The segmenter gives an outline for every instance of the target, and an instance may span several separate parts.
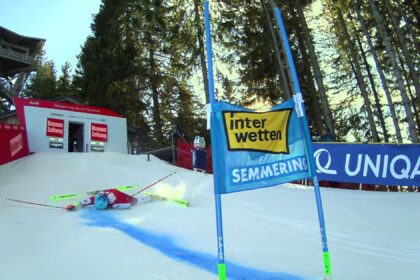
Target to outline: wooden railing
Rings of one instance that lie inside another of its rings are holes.
[[[0,46],[0,56],[5,58],[10,59],[23,63],[30,65],[34,64],[35,61],[33,57],[29,55],[23,54],[9,49],[1,48]]]

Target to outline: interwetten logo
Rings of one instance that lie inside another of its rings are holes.
[[[227,111],[223,112],[224,123],[228,146],[229,151],[254,151],[279,154],[288,154],[289,150],[287,138],[289,122],[292,109],[281,110],[268,112],[249,112]]]

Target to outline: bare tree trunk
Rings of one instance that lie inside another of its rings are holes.
[[[329,106],[328,99],[324,85],[323,80],[323,76],[321,70],[312,40],[306,20],[300,3],[298,0],[294,0],[294,3],[297,10],[298,16],[302,25],[303,32],[307,48],[308,48],[311,65],[314,72],[314,78],[315,78],[320,96],[320,99],[323,113],[327,127],[334,133],[334,124],[332,114]]]
[[[290,72],[290,67],[289,62],[286,58],[285,62],[286,62],[287,71],[286,71],[289,83],[289,88],[293,90],[294,89],[292,75]],[[274,13],[275,9],[275,7],[277,7],[275,0],[271,0],[271,5],[273,13]],[[280,30],[280,25],[279,27],[277,21],[276,20],[277,31],[279,38],[280,38],[282,38]],[[280,39],[280,42],[281,47],[283,51],[284,53],[285,51],[285,47],[283,41]]]
[[[413,28],[412,23],[408,18],[406,14],[401,8],[401,4],[399,0],[394,0],[395,4],[396,2],[397,9],[399,13],[403,18],[405,23],[406,23],[406,28],[410,35],[412,39],[412,42],[414,46],[416,51],[419,52],[420,50],[419,40],[418,39],[413,31]]]
[[[414,114],[416,121],[417,127],[420,128],[420,117],[418,113],[416,104],[415,103],[415,98],[412,92],[410,84],[410,81],[404,66],[404,62],[398,50],[397,51],[398,60],[399,60],[402,67],[401,68],[403,76],[406,82],[407,88],[408,93],[412,101],[412,105]]]
[[[338,18],[341,26],[344,32],[345,38],[348,44],[351,56],[354,66],[355,73],[364,102],[368,117],[369,124],[374,143],[380,141],[376,128],[375,122],[373,116],[367,90],[364,81],[362,73],[352,41],[342,14],[341,10],[338,10]]]
[[[156,76],[156,63],[154,55],[154,52],[151,48],[149,51],[150,77],[150,83],[152,91],[153,109],[154,132],[159,146],[163,146],[163,143],[162,122],[160,114],[160,106],[159,99],[158,82]]]
[[[405,39],[403,38],[401,29],[399,27],[399,23],[396,18],[394,14],[393,8],[390,3],[389,0],[384,0],[386,5],[387,10],[393,24],[392,24],[398,39],[401,50],[402,49],[405,59],[406,62],[409,69],[409,73],[413,82],[416,93],[416,96],[419,97],[420,95],[420,91],[419,78],[417,74],[417,72],[414,66],[413,60],[411,55],[407,48],[407,43]]]
[[[373,0],[369,0],[369,3],[373,12],[374,17],[377,24],[377,27],[382,37],[383,42],[386,49],[391,60],[392,67],[400,89],[404,108],[405,110],[409,127],[409,131],[410,137],[412,142],[417,143],[419,140],[418,135],[414,121],[413,122],[414,118],[410,106],[410,101],[407,95],[402,78],[401,73],[398,67],[395,52],[391,44],[388,34],[384,25],[382,17],[379,12]]]
[[[201,0],[194,0],[194,5],[195,23],[197,30],[197,37],[199,48],[201,67],[204,86],[205,92],[205,96],[206,104],[210,103],[209,95],[208,80],[208,73],[206,63],[204,44],[202,25],[201,19],[200,18],[199,5],[201,4]]]
[[[284,98],[286,99],[290,99],[292,95],[291,96],[289,85],[286,74],[284,70],[283,62],[281,57],[281,53],[279,47],[280,45],[278,41],[275,33],[273,27],[270,15],[269,16],[268,10],[266,6],[265,0],[260,0],[265,14],[267,23],[273,42],[278,72],[282,81],[282,91],[284,94]]]
[[[379,95],[376,89],[373,76],[371,72],[369,63],[368,62],[361,42],[358,36],[356,35],[355,37],[361,53],[363,61],[363,63],[365,66],[371,87],[375,102],[375,107],[377,111],[377,115],[379,119],[384,138],[385,143],[388,143],[389,141],[388,135],[385,123],[384,117],[382,111],[382,107],[380,103]]]
[[[353,62],[350,58],[349,65],[350,63],[350,69],[352,70],[354,77],[355,75],[357,85],[359,88],[359,90],[361,86],[360,84],[360,80],[357,74],[356,69]],[[367,125],[363,124],[365,123],[361,123],[361,124],[362,129],[363,127],[367,126],[369,130],[365,133],[364,132],[364,137],[368,137],[366,136],[369,135],[372,137],[372,134],[370,129],[369,119]],[[365,104],[363,102],[362,108],[358,109],[360,110],[359,113],[365,113],[367,116],[367,112]],[[373,139],[369,138],[368,141],[370,141]],[[361,121],[363,119],[359,117]],[[364,139],[360,139],[359,141],[363,140]],[[365,109],[362,109],[363,108]]]
[[[395,109],[387,83],[383,70],[371,39],[369,32],[367,30],[365,22],[360,12],[360,6],[358,6],[355,0],[351,0],[354,7],[355,7],[358,19],[360,23],[365,36],[376,66],[376,68],[379,74],[384,92],[387,100],[388,106],[390,111],[398,142],[398,143],[402,143],[402,138],[401,131],[399,126],[398,119]]]
[[[311,117],[315,122],[316,130],[320,136],[324,127],[322,115],[318,108],[322,107],[320,101],[319,96],[316,92],[314,81],[310,67],[302,67],[304,68],[300,71],[303,76],[301,77],[305,82],[302,84],[309,86],[306,90],[302,89],[303,92],[308,92],[304,95],[309,101],[310,110],[307,110],[311,113]],[[302,61],[307,62],[311,61],[307,52],[307,47],[305,44],[305,40],[302,35],[303,33],[300,27],[296,35],[299,49],[302,56]],[[292,7],[291,12],[293,18],[299,20],[299,19],[296,13]]]

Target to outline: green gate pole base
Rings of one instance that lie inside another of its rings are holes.
[[[226,277],[226,267],[225,263],[222,263],[218,264],[219,280],[224,280],[228,279]]]
[[[324,263],[324,270],[325,278],[327,279],[331,279],[332,273],[330,258],[330,255],[328,251],[323,253]]]

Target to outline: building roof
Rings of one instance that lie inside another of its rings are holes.
[[[81,103],[76,97],[64,96],[62,97],[57,97],[49,100],[49,101],[58,102],[62,102],[71,103],[75,104],[82,105],[82,101]],[[17,114],[16,110],[12,110],[12,111],[1,113],[0,114],[0,122],[4,121],[5,120],[16,116]],[[129,133],[134,133],[137,131],[132,127],[127,125],[127,129]]]
[[[33,56],[38,53],[39,49],[43,46],[46,40],[44,39],[32,37],[24,36],[14,32],[1,26],[0,27],[0,39],[3,39],[4,41],[14,45],[25,47],[29,50],[29,55]]]
[[[73,97],[65,96],[61,97],[57,97],[50,100],[50,101],[57,102],[64,102],[76,104],[82,104],[79,100]],[[1,113],[0,114],[0,122],[3,120],[16,116],[17,113],[16,110],[10,110],[12,111]]]
[[[45,42],[45,39],[43,39],[25,36],[20,35],[1,26],[0,27],[0,76],[9,77],[13,76],[21,72],[26,72],[34,70],[35,55],[40,52]]]
[[[49,100],[49,101],[58,102],[66,102],[76,104],[82,105],[82,103],[78,98],[70,96],[62,96],[60,97],[56,97]]]

